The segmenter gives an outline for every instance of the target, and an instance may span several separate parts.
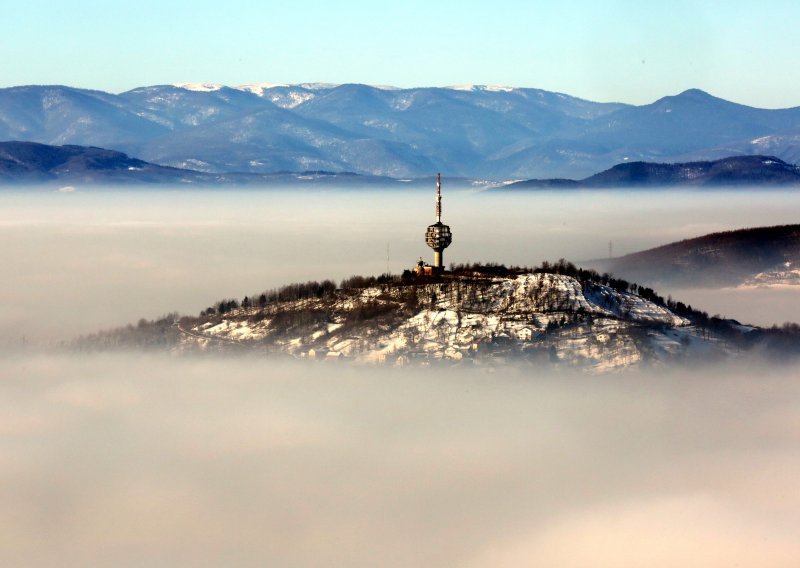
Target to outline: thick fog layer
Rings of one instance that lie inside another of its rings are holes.
[[[531,371],[354,368],[348,366],[280,363],[260,358],[177,358],[145,354],[81,357],[45,355],[38,348],[58,340],[176,310],[194,314],[219,298],[249,295],[286,282],[400,271],[428,252],[421,238],[433,215],[433,192],[81,192],[0,194],[0,501],[0,566],[435,566],[794,567],[800,554],[799,369],[707,369],[602,377],[544,375]],[[792,193],[684,193],[550,193],[494,196],[445,191],[444,218],[455,234],[445,262],[490,261],[524,265],[562,257],[577,261],[605,256],[611,239],[615,255],[717,230],[796,222],[800,199]],[[800,294],[754,296],[731,290],[692,304],[751,321],[800,320]]]
[[[167,191],[78,191],[73,192],[9,191],[0,194],[0,295],[4,304],[0,319],[0,344],[45,343],[174,311],[193,314],[224,297],[238,298],[289,282],[392,271],[399,272],[430,252],[423,242],[424,228],[434,220],[434,193],[415,190],[406,192],[366,191]],[[444,181],[444,220],[454,229],[453,245],[445,251],[445,262],[488,261],[528,265],[563,257],[575,261],[607,256],[609,240],[616,255],[718,230],[798,222],[800,211],[800,195],[790,192],[551,192],[490,195],[449,189]],[[775,303],[774,296],[731,292],[691,303],[703,309],[762,324],[800,319],[800,295],[790,291]]]
[[[4,566],[209,566],[440,566],[676,567],[795,567],[800,556],[800,421],[800,369],[703,369],[698,371],[597,377],[549,376],[527,371],[357,369],[333,364],[292,365],[260,359],[180,358],[118,355],[78,358],[34,355],[4,360],[0,390],[0,564]]]

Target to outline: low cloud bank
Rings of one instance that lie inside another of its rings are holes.
[[[797,490],[800,473],[800,386],[797,368],[708,368],[695,372],[656,372],[597,377],[546,374],[528,370],[357,369],[348,366],[283,363],[265,359],[183,358],[118,354],[88,357],[40,355],[4,360],[0,392],[0,564],[12,566],[533,566],[795,566],[800,553],[800,494]]]

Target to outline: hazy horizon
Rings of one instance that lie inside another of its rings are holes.
[[[692,84],[655,93],[646,99],[631,100],[625,99],[601,99],[584,96],[578,93],[544,87],[533,84],[490,84],[475,82],[464,82],[457,84],[409,84],[400,86],[392,84],[378,84],[365,81],[346,81],[334,82],[312,81],[286,82],[254,81],[239,83],[223,83],[215,81],[198,80],[161,83],[146,83],[129,86],[123,89],[106,89],[90,84],[80,84],[68,82],[46,82],[2,85],[0,89],[36,86],[36,87],[61,86],[73,89],[104,92],[114,95],[119,95],[135,89],[165,85],[202,90],[212,87],[226,87],[236,89],[260,85],[289,86],[300,85],[327,85],[331,86],[352,85],[364,85],[380,89],[400,90],[431,89],[451,89],[458,90],[473,87],[487,87],[491,89],[521,89],[540,90],[567,96],[594,103],[617,103],[634,106],[647,106],[667,97],[673,97],[689,91],[699,90],[707,93],[713,97],[736,104],[767,110],[784,110],[800,107],[800,98],[789,100],[779,105],[747,102],[707,88]]]

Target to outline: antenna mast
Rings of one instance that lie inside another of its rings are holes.
[[[436,210],[436,219],[437,223],[441,222],[441,177],[440,172],[437,176],[437,187]]]
[[[428,226],[425,238],[426,244],[434,250],[434,262],[431,270],[435,273],[440,273],[444,272],[443,256],[443,250],[451,244],[452,240],[452,233],[449,226],[445,225],[441,222],[441,175],[437,174],[436,220],[433,225]]]

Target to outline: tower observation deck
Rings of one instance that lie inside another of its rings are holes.
[[[434,250],[434,257],[433,270],[439,272],[444,271],[443,252],[452,242],[452,234],[449,226],[441,222],[442,205],[441,194],[441,175],[437,173],[436,217],[436,223],[427,227],[425,238],[426,244]]]

